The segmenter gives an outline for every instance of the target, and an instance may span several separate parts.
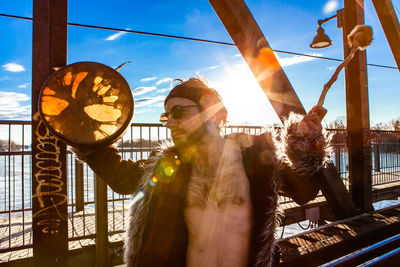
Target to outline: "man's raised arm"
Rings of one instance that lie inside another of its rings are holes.
[[[318,115],[319,109],[304,116],[292,113],[285,122],[282,130],[275,140],[277,157],[279,168],[278,172],[282,186],[282,194],[290,197],[299,204],[303,204],[315,198],[319,190],[318,178],[323,174],[321,169],[329,159],[329,154],[332,152],[329,144],[330,138],[327,132],[322,128],[320,118]],[[318,109],[323,107],[315,107],[312,109]]]

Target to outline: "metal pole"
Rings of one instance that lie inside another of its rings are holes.
[[[372,204],[372,189],[371,166],[370,130],[368,94],[368,87],[366,57],[366,51],[357,51],[352,61],[345,67],[346,104],[348,139],[347,139],[349,160],[349,185],[350,193],[354,202],[359,209],[363,211],[368,211],[373,209]],[[364,24],[364,1],[344,0],[344,8],[341,15],[338,19],[342,16],[343,34],[343,41],[344,57],[346,58],[350,52],[351,48],[347,45],[347,37],[356,25]]]
[[[336,168],[339,174],[340,174],[341,170],[341,159],[340,148],[340,144],[337,144],[335,147],[335,158]]]
[[[380,172],[380,153],[379,144],[378,142],[374,144],[374,166],[375,172]]]
[[[68,230],[67,191],[66,160],[66,146],[57,138],[49,133],[38,114],[38,98],[41,87],[52,72],[54,67],[61,67],[67,64],[67,0],[33,0],[33,7],[32,85],[32,199],[33,219],[32,223],[33,239],[33,260],[34,266],[67,266],[68,260]]]
[[[107,184],[99,177],[95,174],[95,210],[96,234],[96,248],[95,263],[95,267],[109,267],[108,260],[108,218],[107,195]]]
[[[78,160],[75,160],[75,195],[76,207],[76,211],[82,211],[84,207],[84,190],[83,167],[83,163]]]

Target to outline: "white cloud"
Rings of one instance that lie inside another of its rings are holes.
[[[25,71],[25,68],[23,66],[16,63],[8,63],[4,65],[1,66],[7,71],[14,72],[18,72]]]
[[[237,68],[240,69],[244,69],[242,70],[247,69],[245,70],[249,69],[249,66],[245,63],[241,62],[243,63],[238,63],[231,66],[235,69]]]
[[[30,83],[25,83],[17,86],[19,87],[17,88],[27,88],[29,84]]]
[[[113,34],[107,37],[106,40],[109,41],[115,40],[123,35],[127,33],[128,32],[119,32],[114,34]]]
[[[133,92],[133,96],[137,96],[145,94],[152,91],[156,89],[156,87],[155,86],[151,86],[149,87],[139,87],[135,88]]]
[[[146,108],[140,109],[136,109],[135,107],[135,111],[134,114],[137,115],[137,114],[150,113],[156,111],[153,109]]]
[[[164,79],[160,79],[160,80],[156,82],[156,85],[160,85],[162,83],[169,82],[167,81],[172,81],[172,79],[170,78],[162,78]]]
[[[298,64],[304,62],[310,61],[316,59],[312,57],[309,57],[296,55],[294,56],[282,58],[278,57],[277,58],[279,62],[282,67]],[[314,53],[311,55],[316,56],[320,56],[322,55],[318,53]]]
[[[10,92],[0,91],[0,120],[30,120],[31,116],[31,108],[30,104],[26,105],[21,105],[20,101],[21,102],[27,101],[31,99],[28,95],[14,92]]]
[[[164,101],[165,97],[163,96],[157,96],[155,97],[148,97],[136,100],[135,101],[135,108],[140,107],[146,106],[150,106]]]
[[[157,79],[157,77],[146,77],[148,78],[143,78],[139,80],[142,82],[146,82],[151,81]]]
[[[157,93],[164,93],[170,90],[168,89],[170,88],[163,88],[158,90],[157,89]]]
[[[214,66],[207,67],[206,70],[211,70],[215,69],[219,67],[218,65],[214,65]]]
[[[6,105],[7,103],[14,102],[26,101],[30,100],[30,97],[28,95],[20,93],[3,91],[0,91],[0,105]]]
[[[163,101],[160,101],[153,105],[156,107],[160,108],[164,108],[164,102],[165,98],[163,99],[161,100]]]
[[[241,53],[238,53],[233,56],[237,57],[241,57],[242,56]]]
[[[338,0],[328,0],[324,6],[323,7],[323,13],[325,14],[329,14],[336,11],[338,9],[339,5]]]

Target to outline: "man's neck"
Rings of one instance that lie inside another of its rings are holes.
[[[219,131],[215,130],[204,131],[203,135],[195,141],[180,148],[178,146],[178,150],[182,158],[186,158],[186,162],[190,161],[200,167],[209,168],[211,162],[217,161],[217,160],[223,149],[224,142],[224,138],[221,136]]]
[[[197,152],[194,156],[194,162],[198,168],[202,168],[213,169],[215,164],[219,165],[218,164],[218,160],[223,149],[224,143],[224,139],[219,135],[207,135],[202,138],[201,142],[198,143]]]

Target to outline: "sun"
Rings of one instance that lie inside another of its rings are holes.
[[[242,64],[230,65],[226,64],[220,71],[215,80],[210,80],[209,85],[217,90],[220,94],[228,111],[228,125],[242,125],[261,126],[270,125],[276,123],[280,123],[279,119],[266,96],[255,78],[246,63],[240,63]]]

